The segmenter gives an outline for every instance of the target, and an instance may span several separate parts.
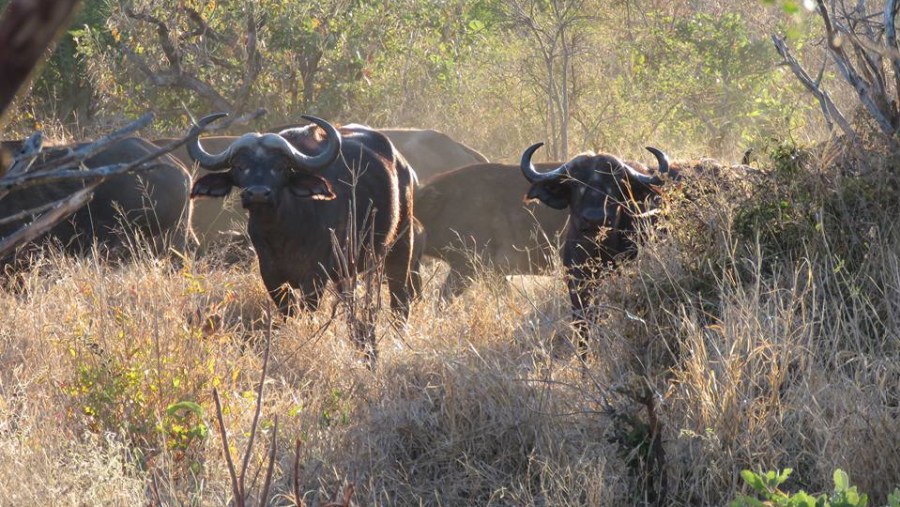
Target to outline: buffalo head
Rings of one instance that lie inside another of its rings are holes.
[[[340,133],[327,121],[311,116],[302,116],[324,129],[326,137],[325,146],[316,154],[305,154],[279,134],[248,133],[236,139],[227,149],[217,154],[210,154],[203,149],[197,136],[204,126],[225,115],[218,113],[202,118],[190,132],[191,140],[187,146],[189,155],[202,168],[210,172],[194,182],[190,196],[225,197],[233,187],[241,188],[241,204],[248,209],[277,208],[282,201],[282,193],[287,192],[296,197],[330,201],[335,195],[329,181],[315,173],[333,164],[340,153],[341,141]]]
[[[645,211],[645,202],[658,194],[658,187],[664,182],[660,177],[649,175],[636,169],[612,155],[590,153],[579,155],[553,170],[543,173],[537,171],[531,161],[532,154],[544,144],[539,142],[524,151],[521,161],[521,170],[531,186],[527,194],[529,200],[538,199],[550,207],[562,210],[568,208],[570,212],[570,230],[590,237],[602,228],[618,229],[627,226],[631,219]],[[668,162],[664,153],[654,148],[648,148],[660,161],[659,171],[664,174],[668,169]]]

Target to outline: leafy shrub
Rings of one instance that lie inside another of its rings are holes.
[[[764,474],[758,474],[748,470],[742,470],[741,475],[745,482],[753,488],[758,497],[746,496],[742,495],[730,503],[730,507],[759,506],[812,507],[864,507],[868,505],[868,495],[858,492],[857,486],[850,486],[849,475],[841,469],[836,469],[833,474],[834,484],[834,490],[830,495],[825,493],[815,496],[809,494],[802,490],[792,494],[781,491],[778,487],[786,481],[792,472],[789,467],[780,472],[769,471]],[[888,502],[887,507],[900,507],[900,487],[888,496]]]

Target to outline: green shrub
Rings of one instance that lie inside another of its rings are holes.
[[[742,470],[741,475],[745,482],[753,488],[757,496],[740,496],[730,503],[730,507],[759,506],[810,507],[864,507],[868,505],[868,496],[863,493],[859,493],[856,486],[850,486],[849,475],[841,469],[834,470],[834,490],[830,495],[826,493],[814,496],[802,490],[796,493],[787,493],[779,489],[793,471],[789,467],[780,472],[769,471],[764,474],[758,474],[748,470]],[[888,496],[887,507],[900,507],[900,487]]]

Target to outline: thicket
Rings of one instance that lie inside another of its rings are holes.
[[[549,143],[548,157],[562,159],[588,148],[635,154],[647,143],[663,146],[673,154],[739,157],[744,150],[774,136],[779,138],[807,124],[811,102],[791,75],[781,70],[767,33],[779,24],[793,27],[803,22],[783,17],[782,11],[747,2],[726,6],[638,1],[556,0],[443,0],[376,2],[349,0],[298,2],[225,0],[212,2],[144,0],[121,3],[87,0],[79,19],[62,42],[8,129],[21,134],[37,127],[60,124],[80,136],[150,109],[158,114],[160,129],[179,133],[187,124],[187,112],[197,117],[219,109],[238,114],[265,106],[270,112],[254,127],[290,123],[306,112],[337,121],[440,129],[498,159],[517,159],[523,147],[542,139]],[[814,38],[812,31],[793,29],[798,44]]]

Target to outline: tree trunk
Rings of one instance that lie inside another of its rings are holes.
[[[54,41],[63,28],[67,26],[78,0],[12,0],[3,13],[0,19],[0,119],[46,52],[47,47]]]

